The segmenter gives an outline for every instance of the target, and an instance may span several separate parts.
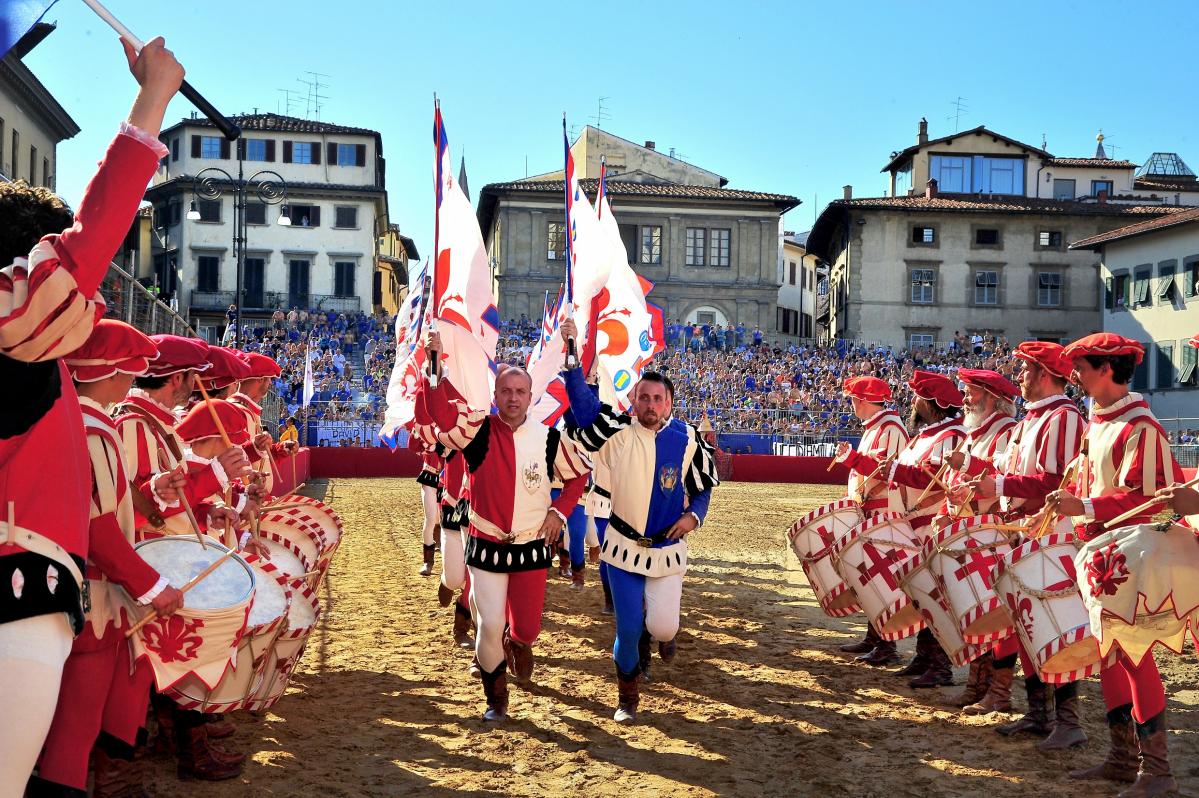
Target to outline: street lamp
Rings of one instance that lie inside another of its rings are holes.
[[[233,242],[236,267],[235,316],[235,347],[240,348],[242,328],[241,318],[244,290],[244,269],[246,246],[246,207],[248,194],[251,190],[262,203],[269,205],[281,204],[286,201],[287,185],[281,175],[271,170],[261,170],[246,179],[244,175],[244,139],[237,142],[238,148],[238,177],[234,177],[220,167],[210,167],[199,172],[193,179],[192,198],[186,217],[190,222],[202,219],[197,204],[197,198],[216,200],[224,195],[223,184],[232,184],[234,191],[234,223]],[[290,226],[291,222],[288,213],[288,206],[284,204],[277,222],[280,226]]]

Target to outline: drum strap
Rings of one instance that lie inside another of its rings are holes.
[[[64,567],[72,576],[81,590],[85,581],[79,566],[65,549],[50,539],[33,530],[18,526],[15,522],[14,502],[9,501],[8,506],[8,518],[0,521],[0,545],[15,545],[29,552],[43,556]]]

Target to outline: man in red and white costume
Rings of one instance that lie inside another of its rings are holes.
[[[74,635],[83,630],[83,565],[88,552],[89,468],[81,456],[86,447],[81,411],[64,365],[57,360],[84,344],[105,308],[98,292],[112,258],[129,231],[146,188],[166,150],[157,139],[166,107],[182,81],[183,69],[157,38],[136,54],[126,47],[129,68],[140,86],[138,97],[83,195],[75,216],[50,192],[20,183],[0,184],[0,265],[11,264],[0,270],[0,381],[7,389],[0,398],[0,514],[0,584],[10,586],[23,579],[21,592],[5,589],[0,598],[0,714],[0,795],[18,795],[23,791],[55,712],[62,672]]]
[[[497,374],[494,397],[495,413],[469,408],[445,378],[426,390],[427,407],[443,444],[462,453],[469,476],[471,506],[466,559],[471,578],[471,605],[477,629],[476,653],[487,701],[486,722],[505,719],[509,700],[505,669],[511,665],[517,683],[529,683],[533,668],[532,646],[540,632],[548,568],[567,517],[586,488],[589,463],[568,438],[528,417],[532,380],[523,369],[511,367]],[[550,501],[550,484],[555,478],[564,483],[557,500]],[[439,336],[433,333],[428,347],[442,353]]]
[[[242,352],[221,346],[210,346],[206,356],[211,368],[197,375],[211,399],[230,399],[237,392],[240,381],[250,376],[251,372],[250,366],[240,356]],[[198,387],[192,397],[194,403],[200,401],[203,397]]]
[[[893,486],[890,495],[892,511],[908,513],[910,526],[918,532],[931,525],[944,496],[938,487],[930,490],[922,501],[920,497],[931,483],[930,463],[940,462],[965,441],[966,432],[961,414],[964,397],[953,381],[943,375],[917,369],[907,384],[915,395],[908,426],[919,429],[885,472]],[[917,689],[951,685],[953,681],[951,661],[930,630],[924,627],[917,635],[916,655],[910,664],[894,674],[902,676],[915,676],[908,684]]]
[[[262,490],[271,495],[275,482],[276,459],[293,455],[299,446],[295,441],[276,443],[268,432],[264,430],[261,419],[262,413],[261,403],[268,393],[272,380],[281,374],[281,368],[274,359],[257,352],[240,352],[239,356],[246,365],[248,373],[240,380],[238,390],[230,397],[230,401],[246,413],[252,443],[246,449],[248,459],[262,477]]]
[[[131,491],[142,489],[131,484],[126,473],[122,445],[107,411],[126,394],[134,375],[142,373],[158,351],[149,338],[124,322],[102,318],[85,344],[64,360],[74,382],[82,411],[92,477],[87,572],[90,602],[85,630],[76,638],[65,667],[57,708],[39,764],[39,775],[30,781],[27,796],[86,794],[90,753],[96,744],[95,796],[114,795],[122,788],[141,789],[142,776],[132,760],[137,734],[145,716],[149,693],[131,678],[130,648],[124,633],[135,619],[124,595],[166,617],[183,604],[183,595],[134,552],[135,512]],[[176,474],[161,474],[159,493],[171,490]]]
[[[860,376],[843,381],[843,394],[851,399],[853,413],[863,424],[863,432],[855,451],[846,441],[838,444],[836,458],[850,469],[847,485],[847,496],[861,506],[863,514],[868,518],[888,510],[887,482],[877,473],[882,462],[897,457],[909,443],[908,432],[898,414],[886,408],[884,403],[893,401],[893,392],[886,381],[871,376]],[[856,660],[875,666],[883,666],[899,661],[895,642],[882,639],[869,622],[863,641],[839,647],[842,652],[861,655]]]
[[[1179,481],[1168,438],[1142,397],[1127,387],[1145,351],[1139,342],[1111,333],[1096,333],[1067,345],[1064,354],[1074,362],[1072,378],[1093,401],[1085,439],[1086,460],[1076,485],[1050,493],[1046,500],[1059,514],[1075,518],[1077,534],[1086,541],[1102,532],[1105,523],[1145,502],[1163,488]],[[1136,782],[1120,796],[1154,796],[1178,790],[1170,769],[1167,752],[1164,686],[1152,655],[1137,665],[1123,653],[1117,653],[1115,661],[1100,673],[1111,736],[1111,748],[1105,761],[1090,769],[1073,773],[1074,778]],[[1128,519],[1125,525],[1150,523],[1153,509]],[[1078,573],[1081,590],[1088,590],[1085,573]]]
[[[420,456],[423,465],[416,481],[421,487],[422,507],[424,515],[424,521],[422,529],[422,544],[423,550],[422,565],[419,571],[420,575],[427,576],[432,575],[435,556],[440,536],[440,508],[439,495],[441,484],[440,475],[444,465],[443,450],[438,443],[428,443],[415,433],[410,436],[409,447]]]

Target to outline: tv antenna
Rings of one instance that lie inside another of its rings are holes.
[[[299,94],[291,89],[281,88],[276,90],[284,95],[281,102],[277,99],[277,113],[289,116],[294,116],[294,108],[299,102],[298,97],[292,97]]]
[[[310,71],[304,72],[311,77],[307,80],[298,77],[296,81],[307,87],[305,100],[306,106],[306,118],[320,120],[321,109],[325,100],[329,99],[328,95],[322,94],[322,90],[328,88],[329,84],[321,79],[331,77],[327,74]]]
[[[954,114],[947,117],[947,120],[952,119],[955,124],[955,133],[960,131],[960,120],[969,109],[967,105],[967,98],[959,96],[954,101],[950,101],[950,105],[954,107]]]
[[[599,97],[597,104],[597,114],[588,118],[594,121],[596,129],[602,129],[603,122],[611,120],[611,116],[607,109],[605,102],[611,97]]]

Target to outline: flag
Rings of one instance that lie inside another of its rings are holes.
[[[539,339],[527,361],[527,368],[534,386],[534,395],[529,414],[535,420],[550,426],[555,425],[564,412],[568,404],[561,372],[564,362],[564,343],[559,333],[559,325],[565,318],[565,299],[562,287],[553,305],[549,305],[547,292]]]
[[[302,393],[302,403],[305,408],[309,406],[315,393],[315,387],[312,369],[312,361],[310,348],[310,344],[306,349],[304,379]]]
[[[4,57],[28,31],[37,24],[54,4],[57,0],[4,0],[0,5],[0,58]]]
[[[396,346],[396,356],[386,393],[386,406],[384,423],[379,437],[394,450],[397,440],[396,434],[400,428],[410,425],[414,417],[416,397],[425,363],[424,348],[420,345],[424,330],[425,302],[427,287],[427,261],[415,276],[408,290],[408,297],[397,315],[395,324]]]
[[[458,177],[458,183],[463,193],[469,201],[470,197],[467,175],[465,164],[464,153],[460,159],[460,165]]]
[[[436,105],[434,124],[435,160],[434,170],[436,206],[434,231],[435,253],[431,301],[433,318],[443,323],[437,325],[444,349],[445,373],[472,409],[488,409],[491,405],[496,367],[495,358],[499,335],[500,318],[492,294],[492,277],[487,254],[474,210],[454,176],[448,142],[439,105]]]

